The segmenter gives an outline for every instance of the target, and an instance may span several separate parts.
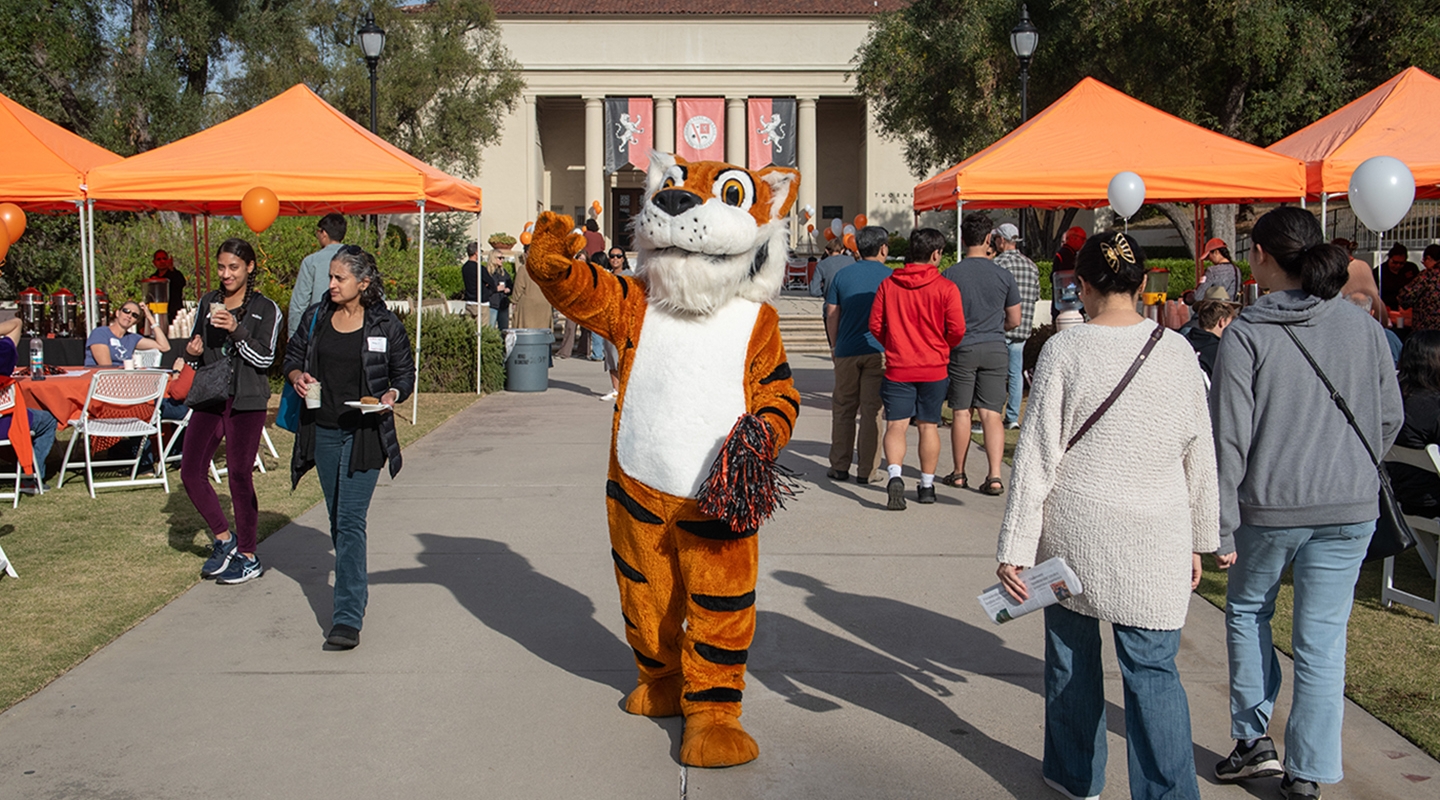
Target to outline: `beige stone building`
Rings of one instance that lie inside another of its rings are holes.
[[[901,144],[880,137],[847,75],[874,13],[906,5],[897,0],[493,0],[504,45],[523,68],[525,86],[521,100],[504,120],[501,142],[486,149],[477,182],[483,189],[482,237],[501,230],[517,236],[525,223],[547,209],[584,217],[596,200],[603,209],[597,220],[607,239],[628,245],[625,210],[637,207],[645,177],[631,165],[607,174],[605,167],[605,98],[647,98],[654,103],[650,131],[657,150],[674,150],[677,98],[723,98],[724,160],[746,164],[748,98],[781,98],[795,101],[795,153],[802,176],[798,205],[815,207],[815,239],[832,216],[850,222],[857,213],[894,230],[910,230],[912,189],[916,181],[904,163]],[[805,231],[797,226],[797,246],[805,245]]]

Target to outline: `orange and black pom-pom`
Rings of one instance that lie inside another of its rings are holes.
[[[744,414],[737,422],[728,436],[697,496],[700,511],[725,521],[736,531],[756,529],[777,510],[784,507],[784,498],[796,496],[795,487],[790,471],[774,459],[775,444],[773,435],[768,425],[756,415]]]

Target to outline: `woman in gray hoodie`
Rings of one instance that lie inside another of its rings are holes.
[[[1323,242],[1320,225],[1308,211],[1284,206],[1261,217],[1253,228],[1252,273],[1269,294],[1244,310],[1221,339],[1210,397],[1220,488],[1221,567],[1230,566],[1226,608],[1233,753],[1215,767],[1218,779],[1230,781],[1283,774],[1281,789],[1288,798],[1319,798],[1321,785],[1342,779],[1341,738],[1347,625],[1357,576],[1378,516],[1378,476],[1365,447],[1384,455],[1396,438],[1403,416],[1397,379],[1381,327],[1362,310],[1338,296],[1347,278],[1348,257],[1341,249]],[[1283,768],[1267,729],[1282,678],[1269,627],[1282,574],[1293,565],[1295,682]],[[1365,444],[1349,424],[1300,347],[1304,346],[1353,412]]]

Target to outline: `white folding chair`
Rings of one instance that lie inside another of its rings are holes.
[[[80,418],[74,422],[74,432],[67,447],[56,488],[62,486],[71,453],[77,441],[84,440],[86,482],[91,496],[95,497],[94,467],[121,466],[130,465],[130,478],[104,481],[98,485],[115,486],[162,485],[169,494],[168,475],[163,458],[158,461],[160,476],[141,478],[138,474],[146,440],[155,436],[158,452],[164,452],[160,426],[160,407],[169,373],[163,370],[102,370],[94,373]],[[94,461],[91,437],[122,438],[138,438],[142,440],[134,459]],[[132,417],[116,418],[99,418],[92,416],[92,405],[97,402],[117,406],[149,407],[149,420]]]
[[[808,278],[807,274],[808,266],[808,261],[799,261],[789,260],[786,265],[785,280],[784,284],[786,288],[803,288],[808,286]]]
[[[35,483],[37,493],[44,493],[43,482],[39,480],[39,470],[35,469],[31,475],[25,476],[23,470],[24,465],[19,463],[18,454],[14,472],[0,472],[0,479],[14,478],[13,492],[0,491],[0,500],[7,499],[12,499],[12,507],[18,507],[18,500],[21,493],[21,484],[22,478],[28,478]],[[16,386],[13,382],[0,393],[0,415],[13,414]],[[7,438],[0,438],[0,446],[11,446],[11,440]],[[12,420],[11,425],[20,424],[28,425],[28,420]],[[3,552],[0,552],[0,560],[3,560]],[[32,463],[31,468],[37,466]]]
[[[1417,550],[1425,567],[1431,576],[1430,597],[1424,597],[1398,589],[1394,584],[1394,556],[1384,559],[1381,595],[1382,605],[1386,607],[1398,602],[1433,617],[1436,623],[1440,625],[1440,582],[1437,577],[1437,550],[1440,546],[1440,519],[1408,515],[1404,517],[1417,538]],[[1383,460],[1405,464],[1440,474],[1440,446],[1430,443],[1424,450],[1397,446],[1392,447]]]
[[[137,368],[160,368],[162,352],[154,349],[147,349],[145,350],[137,350],[134,355],[134,363]]]

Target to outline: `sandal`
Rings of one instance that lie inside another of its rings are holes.
[[[966,489],[970,488],[966,476],[963,472],[953,472],[945,476],[938,478],[939,482],[945,485],[952,487]]]
[[[998,476],[986,478],[979,488],[979,491],[987,495],[996,496],[1003,494],[1004,488],[1002,481]]]

